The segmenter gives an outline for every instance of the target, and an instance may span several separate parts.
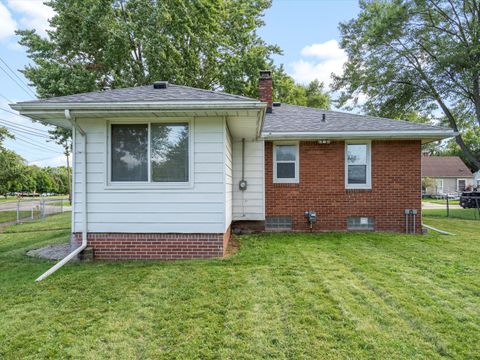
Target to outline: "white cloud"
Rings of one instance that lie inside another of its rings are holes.
[[[310,45],[305,47],[300,51],[303,56],[312,56],[317,57],[323,59],[344,59],[346,56],[344,50],[339,47],[337,40],[330,40],[323,43],[318,43]]]
[[[66,164],[67,164],[65,155],[60,155],[58,156],[53,158],[47,159],[39,159],[41,160],[33,161],[29,162],[29,165],[36,165],[42,167],[51,166],[49,167],[66,166]]]
[[[44,0],[21,1],[19,0],[8,0],[8,7],[13,11],[19,15],[20,28],[31,29],[35,29],[39,35],[46,36],[46,30],[50,28],[48,20],[54,15],[53,9],[43,3]]]
[[[17,25],[15,21],[12,17],[10,12],[0,1],[0,39],[8,38],[9,37],[15,34],[14,33],[14,32],[17,27]]]
[[[328,88],[332,81],[331,77],[332,73],[339,75],[342,73],[344,64],[347,60],[347,56],[343,49],[340,48],[338,42],[335,40],[330,40],[323,43],[318,43],[306,46],[301,51],[301,55],[305,57],[315,57],[315,60],[309,60],[301,59],[290,64],[292,71],[291,76],[298,82],[303,83],[307,83],[315,79],[325,83]]]

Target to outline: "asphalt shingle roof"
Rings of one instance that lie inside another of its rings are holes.
[[[21,102],[20,104],[33,103],[108,103],[133,102],[151,102],[174,101],[259,101],[251,98],[230,94],[178,85],[168,84],[167,89],[154,89],[152,85],[124,88],[62,96],[32,101]]]
[[[372,131],[445,130],[449,129],[404,121],[325,110],[285,104],[273,107],[273,113],[266,115],[263,128],[263,134],[276,133],[307,132],[351,132]],[[258,100],[242,96],[172,84],[168,84],[166,89],[156,89],[151,85],[116,89],[48,98],[31,101],[20,102],[19,105],[60,104],[116,103],[155,102],[184,102],[188,101],[203,102],[248,102],[257,103]],[[325,114],[325,121],[321,120]]]
[[[461,159],[460,157],[456,156],[422,156],[422,176],[427,177],[453,177],[468,178],[472,177],[472,173],[470,170]]]
[[[286,104],[282,104],[278,107],[274,105],[272,113],[267,114],[264,123],[263,134],[274,133],[307,132],[339,132],[346,131],[350,132],[361,131],[404,131],[415,130],[419,131],[424,130],[449,130],[451,129],[398,120],[339,112]],[[322,121],[323,115],[325,113],[325,121]]]

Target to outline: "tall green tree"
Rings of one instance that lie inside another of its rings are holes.
[[[348,55],[348,59],[343,75],[335,77],[334,90],[341,90],[340,106],[364,93],[368,97],[363,109],[372,114],[397,118],[411,111],[423,114],[435,114],[442,113],[445,123],[460,133],[455,140],[463,155],[475,169],[480,169],[480,159],[462,136],[464,132],[480,126],[480,0],[362,0],[360,3],[361,13],[353,20],[340,24],[342,38],[341,45]]]
[[[260,69],[268,68],[271,64],[271,55],[280,53],[278,46],[266,44],[255,31],[264,24],[262,18],[264,10],[271,6],[271,0],[197,0],[193,1],[93,0],[52,0],[46,3],[55,10],[56,14],[50,21],[53,30],[49,31],[47,38],[42,38],[33,30],[22,30],[17,32],[21,38],[19,43],[27,47],[27,54],[34,62],[23,70],[25,75],[35,86],[40,97],[56,96],[102,89],[142,85],[161,79],[174,83],[208,89],[222,89],[228,92],[254,96],[257,92],[256,80]]]
[[[54,9],[56,15],[49,21],[52,29],[44,39],[33,29],[18,31],[19,43],[27,48],[27,54],[33,63],[23,69],[24,76],[35,86],[40,98],[107,89],[150,84],[156,80],[168,80],[172,83],[208,89],[221,89],[230,93],[257,97],[257,80],[259,70],[273,67],[271,55],[282,53],[278,46],[268,44],[259,37],[256,30],[264,24],[262,17],[265,10],[271,6],[271,0],[190,0],[186,1],[102,0],[51,0],[45,3]],[[55,141],[64,146],[66,154],[70,151],[68,145],[70,131],[59,128],[51,133]]]
[[[5,148],[3,145],[3,141],[8,138],[14,138],[14,136],[8,132],[6,128],[0,127],[0,194],[6,196],[10,192],[19,190],[21,186],[20,184],[22,175],[25,168],[24,160],[17,154],[13,151]]]
[[[305,106],[325,109],[329,109],[331,104],[331,99],[329,94],[324,89],[324,84],[315,79],[307,85],[297,84],[292,77],[285,73],[283,66],[280,66],[273,74],[273,95],[274,101],[295,105]]]
[[[5,127],[0,126],[0,151],[4,149],[3,144],[4,140],[8,138],[14,138],[14,136],[10,133],[8,131]]]

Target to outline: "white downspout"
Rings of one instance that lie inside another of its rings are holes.
[[[76,122],[75,118],[71,116],[70,110],[66,109],[65,112],[65,118],[72,124],[72,128],[79,132],[82,137],[82,144],[83,148],[82,155],[82,162],[84,166],[82,173],[82,213],[83,219],[82,242],[81,246],[76,249],[36,279],[37,282],[42,280],[52,274],[77,255],[84,250],[87,246],[88,225],[87,212],[87,142],[87,138],[86,133]]]

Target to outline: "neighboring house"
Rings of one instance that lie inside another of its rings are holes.
[[[11,106],[26,117],[73,130],[73,157],[74,203],[72,215],[73,232],[77,242],[87,239],[97,259],[171,259],[222,256],[225,252],[233,226],[270,230],[321,231],[371,230],[405,232],[405,209],[416,210],[416,232],[421,231],[421,144],[454,136],[451,129],[325,110],[272,103],[272,80],[270,71],[263,71],[260,80],[260,101],[245,97],[158,82],[154,85],[112,90],[17,103]],[[317,221],[310,225],[304,211],[316,211]]]
[[[476,172],[473,175],[473,184],[474,188],[480,189],[480,170]]]
[[[439,195],[460,193],[473,185],[473,176],[470,170],[458,156],[432,156],[424,155],[422,158],[422,177],[432,179],[432,184],[425,189],[425,195]]]

